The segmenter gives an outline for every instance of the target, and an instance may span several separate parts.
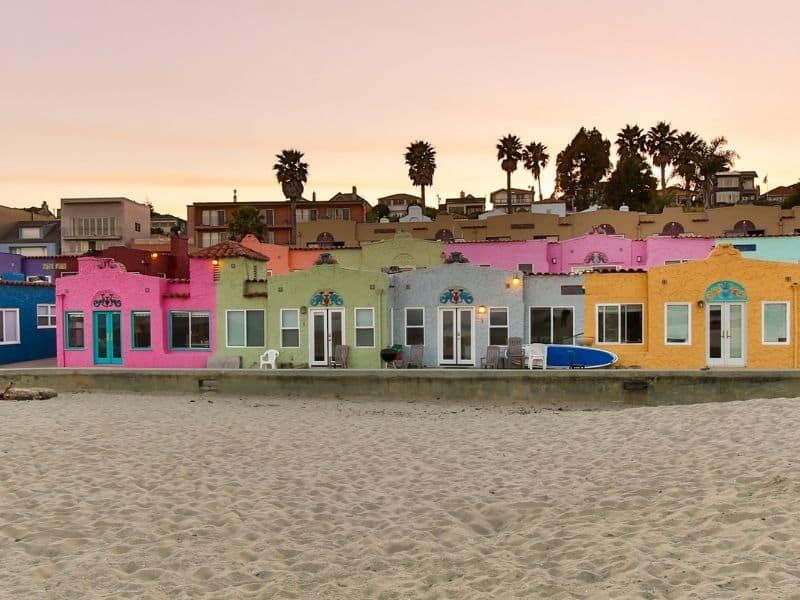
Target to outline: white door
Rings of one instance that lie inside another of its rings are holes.
[[[745,308],[744,303],[729,303],[709,303],[707,309],[707,365],[712,366],[745,366],[745,341],[746,337]]]
[[[474,365],[474,308],[439,308],[438,344],[439,348],[439,364],[444,365]]]
[[[333,359],[335,346],[344,344],[344,309],[310,309],[309,314],[309,366],[328,366]]]

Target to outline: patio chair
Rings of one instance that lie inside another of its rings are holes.
[[[274,349],[267,349],[260,357],[260,363],[259,368],[261,369],[268,365],[270,369],[276,369],[276,361],[279,355],[278,351]]]
[[[485,357],[481,359],[481,367],[487,369],[495,369],[499,368],[500,356],[500,346],[493,345],[489,345],[487,348]]]
[[[522,337],[510,337],[508,340],[508,346],[506,354],[507,360],[507,365],[511,368],[522,368],[525,364],[525,353],[522,344]]]
[[[424,346],[420,345],[412,345],[408,347],[408,352],[406,360],[406,364],[407,368],[423,368],[424,366],[423,362]]]
[[[547,366],[547,345],[540,343],[534,343],[524,346],[527,369],[532,370],[535,364],[538,364],[542,370],[546,370]]]
[[[347,368],[348,364],[349,346],[345,345],[336,345],[334,348],[334,356],[331,362],[331,366],[335,368]]]

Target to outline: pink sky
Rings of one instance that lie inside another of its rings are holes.
[[[276,200],[282,197],[271,170],[275,154],[287,146],[303,149],[311,166],[307,192],[324,199],[355,184],[368,201],[391,192],[413,192],[402,157],[406,144],[421,137],[436,146],[439,166],[428,203],[464,191],[480,196],[506,184],[493,152],[497,138],[510,132],[548,145],[552,161],[541,181],[546,195],[552,190],[555,157],[581,126],[596,126],[611,140],[626,122],[648,127],[663,118],[708,138],[724,134],[741,156],[737,168],[758,170],[763,190],[800,179],[799,138],[800,9],[794,2],[769,0],[753,3],[674,1],[667,3],[568,1],[422,1],[188,2],[4,1],[0,29],[0,204],[19,206],[42,203],[58,206],[60,197],[118,195],[154,203],[157,210],[184,215],[186,203],[229,199],[235,186],[241,200]],[[530,187],[532,176],[520,170],[512,179],[514,186]]]

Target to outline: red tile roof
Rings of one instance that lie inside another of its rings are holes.
[[[196,251],[190,255],[194,258],[207,258],[211,259],[218,258],[228,258],[243,257],[263,261],[270,260],[267,256],[246,247],[232,240],[226,240],[218,244]]]

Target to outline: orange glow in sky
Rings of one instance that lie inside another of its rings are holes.
[[[0,205],[25,206],[76,196],[122,196],[153,203],[158,211],[185,215],[186,203],[230,199],[236,187],[241,201],[282,199],[271,169],[276,152],[292,146],[304,151],[311,168],[306,193],[324,199],[355,186],[369,201],[394,192],[413,192],[402,157],[407,143],[422,138],[437,147],[438,165],[428,202],[466,192],[481,196],[506,184],[493,150],[498,137],[510,133],[547,144],[552,159],[541,180],[546,196],[553,190],[555,157],[581,126],[598,127],[611,141],[627,122],[647,128],[663,118],[680,130],[691,129],[707,139],[724,134],[741,157],[735,167],[757,170],[763,190],[800,179],[799,138],[800,9],[796,2],[767,0],[755,3],[674,0],[669,3],[643,3],[626,0],[545,2],[444,0],[304,2],[139,2],[11,0],[3,3],[0,31]],[[531,187],[531,175],[520,169],[511,180],[515,187]]]

